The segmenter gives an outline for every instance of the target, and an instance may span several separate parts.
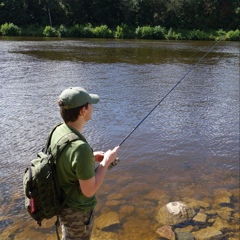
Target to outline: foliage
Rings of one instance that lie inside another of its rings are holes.
[[[229,31],[226,36],[226,40],[233,41],[240,41],[240,30],[238,29],[234,31],[233,30]]]
[[[135,32],[136,38],[145,39],[164,39],[165,28],[163,28],[159,26],[152,27],[150,26],[144,26],[142,27],[137,27]]]
[[[72,28],[71,26],[69,33],[70,31],[70,36],[75,37],[84,37],[83,30],[83,26],[79,24],[74,25]]]
[[[2,24],[0,28],[0,31],[3,36],[17,36],[21,35],[21,28],[20,28],[14,24],[12,23],[4,23],[6,24]]]
[[[58,28],[59,36],[60,37],[68,37],[69,36],[69,32],[67,28],[63,25],[60,25],[59,30]]]
[[[166,29],[160,26],[156,26],[153,28],[154,34],[154,38],[157,39],[165,39]]]
[[[43,35],[47,37],[59,37],[60,35],[59,30],[58,32],[55,28],[50,26],[46,26],[43,32]]]
[[[90,38],[94,36],[92,26],[89,22],[88,24],[83,25],[77,24],[70,28],[69,35],[69,36],[74,37],[83,37]]]
[[[101,25],[101,26],[93,28],[92,31],[94,35],[94,37],[101,38],[109,38],[113,37],[113,33],[112,30],[109,29],[107,25]]]
[[[22,35],[25,36],[40,37],[44,36],[43,35],[44,27],[40,27],[36,25],[30,25],[26,27],[23,27],[22,30]]]
[[[168,29],[183,29],[192,30],[197,29],[206,31],[222,29],[228,31],[235,29],[239,29],[240,25],[240,13],[239,0],[233,0],[229,1],[225,0],[157,0],[98,0],[90,1],[56,0],[46,1],[48,0],[20,0],[16,1],[4,0],[0,0],[0,25],[6,22],[11,22],[21,27],[26,27],[30,22],[30,25],[47,26],[45,25],[56,26],[73,26],[78,25],[85,26],[89,21],[95,26],[107,26],[113,29],[119,27],[116,32],[117,37],[122,38],[126,38],[124,27],[120,24],[124,24],[136,28],[139,26],[162,26]],[[153,33],[151,33],[152,29],[146,28],[137,33],[145,35],[150,39]],[[63,35],[67,32],[63,31]],[[95,30],[102,32],[102,30]]]
[[[129,27],[129,26],[125,24],[120,24],[122,25],[118,25],[114,34],[115,39],[116,38],[123,39],[127,39],[134,38],[135,36],[134,30]]]
[[[103,25],[94,27],[89,23],[83,25],[77,24],[71,27],[67,27],[61,24],[59,27],[52,27],[48,25],[44,28],[40,27],[36,25],[31,25],[22,29],[12,23],[6,23],[0,26],[0,34],[7,36],[15,36],[19,35],[28,36],[35,36],[58,37],[65,37],[88,38],[118,38],[125,39],[127,38],[132,39],[136,38],[141,39],[156,39],[179,40],[221,40],[236,41],[240,41],[240,33],[239,29],[234,30],[226,31],[222,29],[205,31],[201,30],[192,30],[172,29],[174,28],[166,29],[165,27],[157,26],[153,27],[149,26],[145,26],[134,28],[129,26],[125,24],[122,24],[114,29],[110,29],[107,25]]]
[[[177,32],[175,31],[171,28],[170,28],[167,33],[166,35],[166,39],[171,40],[183,40],[187,38],[185,37],[184,36],[181,32]]]
[[[209,37],[209,36],[206,32],[199,30],[194,30],[190,32],[190,34],[189,39],[192,40],[210,40]]]

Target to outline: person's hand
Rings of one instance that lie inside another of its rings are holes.
[[[101,151],[97,151],[93,153],[94,155],[94,156],[96,162],[101,162],[103,160],[104,156],[105,153]]]
[[[118,147],[113,148],[115,149],[109,150],[104,154],[104,158],[103,160],[107,163],[105,164],[110,165],[117,157],[117,151],[119,150],[120,146],[116,146]]]

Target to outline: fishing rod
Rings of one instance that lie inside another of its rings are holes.
[[[194,70],[205,57],[208,53],[212,51],[212,50],[217,44],[220,40],[221,39],[217,40],[215,44],[199,59],[197,63],[194,64],[180,80],[168,91],[165,95],[151,110],[138,124],[134,127],[120,143],[118,146],[121,146],[133,133],[148,117],[165,99],[186,77],[190,72]],[[119,158],[117,158],[110,164],[108,168],[109,170],[113,167],[116,166],[119,161],[120,161]]]

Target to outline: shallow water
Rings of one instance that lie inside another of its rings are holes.
[[[157,223],[154,218],[158,205],[158,200],[177,201],[202,200],[214,206],[214,192],[219,189],[231,192],[233,196],[231,206],[234,210],[233,214],[239,212],[239,42],[218,42],[198,65],[194,65],[213,46],[214,42],[200,42],[186,41],[182,42],[162,41],[109,40],[90,39],[72,40],[20,38],[0,38],[0,101],[1,123],[0,131],[2,138],[0,167],[1,171],[0,188],[1,205],[0,232],[1,239],[56,239],[52,220],[48,221],[40,228],[31,220],[24,209],[22,186],[22,174],[32,158],[43,146],[45,137],[53,125],[61,121],[56,102],[61,91],[70,86],[82,86],[90,92],[100,94],[101,102],[95,106],[93,120],[84,128],[84,134],[94,150],[106,150],[120,144],[125,137],[154,107],[190,69],[194,68],[122,145],[119,153],[120,163],[108,173],[106,180],[97,195],[98,201],[96,212],[96,218],[108,212],[118,212],[121,225],[109,232],[101,231],[95,225],[92,239],[139,239],[144,240],[157,239],[156,232]],[[238,239],[238,231],[224,232],[226,239]],[[131,213],[123,211],[125,206],[133,207]],[[229,221],[230,225],[235,226],[237,221]]]

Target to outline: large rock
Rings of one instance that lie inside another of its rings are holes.
[[[162,225],[173,225],[188,221],[192,219],[196,214],[194,210],[187,205],[186,203],[182,202],[170,202],[162,207],[157,211],[156,220]]]

